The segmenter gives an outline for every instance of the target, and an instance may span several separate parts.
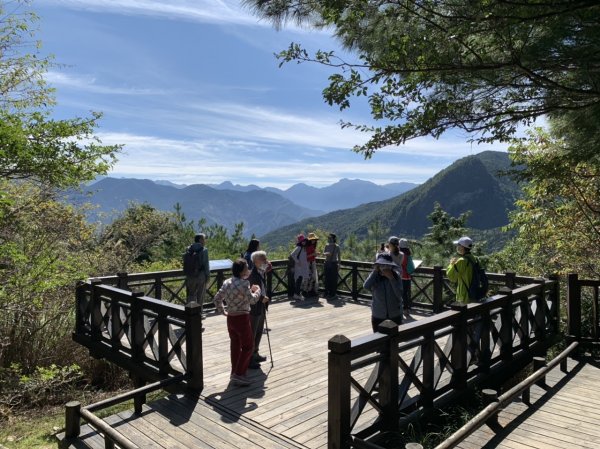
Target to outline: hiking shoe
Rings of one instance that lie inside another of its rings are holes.
[[[253,369],[259,369],[261,365],[260,364],[258,361],[254,360],[252,360],[249,365],[248,368]]]
[[[251,382],[246,376],[244,376],[233,374],[231,377],[231,382],[233,385],[240,386],[248,386],[252,383]]]
[[[267,359],[268,358],[257,353],[255,353],[253,357],[253,360],[257,362],[265,362]]]

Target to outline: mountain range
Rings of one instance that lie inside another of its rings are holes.
[[[255,185],[241,186],[226,182],[216,185],[180,185],[165,181],[155,181],[139,179],[102,177],[95,182],[83,188],[82,192],[70,192],[67,196],[68,201],[75,204],[90,203],[96,206],[89,214],[89,220],[94,221],[110,222],[131,203],[147,203],[159,210],[172,211],[177,202],[188,220],[206,219],[208,224],[219,223],[231,231],[238,222],[244,222],[246,236],[259,235],[306,218],[323,214],[330,209],[344,207],[353,207],[365,202],[392,197],[415,186],[410,183],[398,183],[382,186],[366,181],[344,179],[328,187],[316,188],[301,184],[297,184],[286,190],[271,188],[261,188]],[[319,210],[314,204],[328,206]],[[365,191],[364,197],[356,193]]]
[[[312,209],[328,212],[335,210],[355,207],[361,204],[388,199],[410,190],[419,185],[414,183],[402,182],[379,185],[372,182],[356,179],[348,179],[344,178],[329,186],[323,187],[314,187],[301,183],[296,184],[285,190],[271,187],[263,188],[265,190],[276,193],[298,205]],[[222,190],[250,191],[262,189],[255,185],[239,186],[227,181],[220,184],[207,184],[211,187]]]
[[[520,187],[509,177],[503,176],[501,172],[512,169],[508,153],[486,151],[478,154],[460,159],[419,186],[405,193],[390,199],[370,203],[349,209],[335,211],[321,216],[307,218],[261,236],[261,241],[273,247],[287,245],[299,232],[307,232],[317,228],[336,233],[342,239],[351,233],[361,237],[367,236],[369,226],[377,221],[383,229],[388,229],[391,234],[415,238],[420,238],[426,233],[431,223],[426,217],[432,212],[435,202],[440,203],[442,209],[454,216],[471,210],[467,225],[471,228],[482,230],[494,229],[508,224],[508,213],[515,208],[515,201],[521,193]]]

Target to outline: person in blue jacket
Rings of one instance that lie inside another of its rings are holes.
[[[379,324],[388,319],[399,325],[402,323],[403,316],[402,299],[402,281],[400,272],[400,268],[393,260],[391,255],[386,253],[382,253],[377,255],[373,270],[364,282],[364,288],[372,291],[371,320],[373,331],[376,332]]]

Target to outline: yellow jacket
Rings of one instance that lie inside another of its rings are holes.
[[[456,300],[463,303],[469,303],[469,289],[473,276],[473,263],[466,260],[467,254],[459,258],[454,264],[450,263],[447,269],[447,276],[450,281],[457,284],[456,293]],[[470,258],[474,257],[469,254]]]

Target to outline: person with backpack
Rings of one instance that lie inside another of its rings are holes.
[[[401,266],[402,270],[403,300],[403,308],[407,313],[412,309],[411,286],[412,283],[411,276],[415,269],[411,251],[409,247],[407,239],[401,238],[399,241],[399,250],[403,253],[402,264]]]
[[[476,302],[484,298],[487,293],[487,277],[480,263],[478,258],[471,254],[473,243],[472,239],[468,236],[464,236],[454,242],[459,258],[453,257],[447,269],[447,276],[450,281],[457,284],[456,291],[456,300],[463,303]]]
[[[210,274],[208,250],[205,246],[206,237],[204,233],[200,233],[195,235],[193,244],[188,247],[183,255],[183,270],[186,277],[186,298],[187,304],[194,301],[199,304],[203,304],[203,298]]]

